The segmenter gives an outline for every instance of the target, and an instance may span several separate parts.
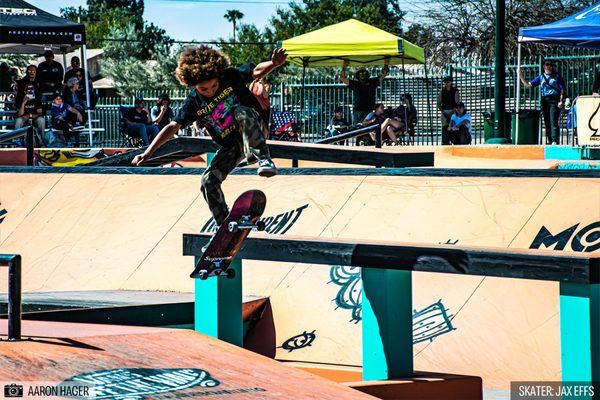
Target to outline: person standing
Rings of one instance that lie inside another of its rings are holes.
[[[38,79],[40,83],[40,89],[42,93],[54,93],[62,90],[62,85],[64,74],[64,68],[60,63],[54,60],[54,53],[50,50],[46,50],[44,53],[45,60],[38,65],[37,70]]]
[[[592,95],[595,96],[600,96],[600,71],[596,71],[595,73],[594,80],[592,88]]]
[[[457,104],[461,101],[460,96],[460,92],[453,84],[453,78],[450,76],[446,76],[443,80],[442,88],[438,97],[438,108],[441,113],[442,138],[444,138],[451,120],[453,114]],[[450,144],[443,141],[442,144]]]
[[[551,61],[546,60],[543,65],[544,72],[529,82],[525,80],[520,69],[518,71],[519,78],[525,87],[530,88],[540,86],[541,94],[541,105],[544,122],[547,144],[560,144],[560,139],[559,118],[565,95],[565,85],[563,79],[555,69]]]
[[[346,69],[349,64],[348,60],[343,60],[342,70],[340,76],[340,81],[346,85],[353,93],[354,97],[353,102],[354,109],[353,114],[353,124],[357,125],[365,120],[366,116],[375,109],[376,95],[376,90],[383,80],[389,73],[389,60],[385,59],[381,76],[371,78],[368,70],[363,68],[358,70],[356,74],[357,79],[348,79],[346,76]]]
[[[170,105],[170,99],[168,94],[164,94],[157,100],[157,104],[151,109],[151,114],[152,122],[157,126],[159,131],[161,130],[172,121],[174,117],[174,113]]]

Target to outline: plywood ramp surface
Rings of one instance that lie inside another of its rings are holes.
[[[122,395],[142,395],[160,398],[164,395],[191,398],[209,396],[213,398],[250,399],[327,399],[331,400],[348,399],[375,399],[370,396],[237,347],[188,330],[59,323],[25,321],[23,332],[32,340],[0,343],[0,380],[23,382],[92,382],[102,394],[113,390]],[[159,380],[170,376],[181,381],[178,389],[161,391],[166,385]],[[0,332],[6,333],[5,321],[0,326]],[[128,386],[132,392],[123,392],[122,386]],[[229,391],[219,397],[218,391]]]
[[[596,247],[600,218],[600,179],[574,178],[384,177],[386,176],[277,176],[267,180],[253,176],[231,175],[222,186],[230,203],[244,190],[259,189],[266,192],[268,231],[276,235],[295,235],[465,245],[524,249],[549,246],[557,252],[600,251]],[[8,212],[0,228],[0,253],[22,253],[24,265],[23,285],[26,291],[93,290],[142,290],[193,291],[193,282],[188,277],[194,261],[182,255],[182,234],[209,228],[211,216],[199,192],[199,176],[0,174],[0,200]],[[482,376],[486,387],[506,389],[515,380],[559,380],[560,374],[558,283],[548,282],[422,273],[413,273],[415,332],[421,334],[415,345],[415,368],[420,370]],[[247,261],[244,265],[244,295],[269,296],[272,306],[278,359],[361,366],[361,291],[359,269],[348,266],[320,266]],[[564,236],[564,242],[545,244],[535,240],[544,229],[554,235],[573,227],[573,234]],[[0,274],[0,288],[6,288],[6,274]]]

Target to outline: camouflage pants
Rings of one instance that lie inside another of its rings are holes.
[[[238,133],[235,142],[230,146],[222,147],[218,150],[202,176],[201,183],[201,191],[218,226],[220,226],[226,218],[229,212],[221,185],[228,175],[242,160],[246,160],[250,165],[263,158],[270,157],[268,147],[265,139],[268,134],[268,130],[264,122],[255,110],[240,105],[234,111],[234,117]]]

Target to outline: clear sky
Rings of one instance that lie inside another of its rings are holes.
[[[232,25],[222,17],[228,9],[238,9],[245,15],[241,22],[253,23],[260,27],[264,27],[268,22],[270,16],[274,14],[277,7],[286,7],[287,1],[271,0],[237,1],[227,0],[220,1],[208,0],[145,0],[145,8],[144,19],[166,30],[167,34],[177,40],[191,40],[208,41],[221,37],[230,37],[232,33]],[[26,0],[31,4],[55,15],[60,15],[60,9],[70,6],[86,6],[86,0]],[[258,4],[266,1],[270,3]]]
[[[167,34],[176,40],[188,40],[209,41],[222,37],[230,37],[232,33],[232,25],[222,17],[228,9],[238,9],[245,15],[241,22],[253,23],[261,29],[265,26],[278,7],[287,7],[288,1],[284,0],[249,0],[245,1],[227,0],[145,0],[145,19],[166,30]],[[86,6],[86,0],[26,0],[31,4],[55,15],[60,15],[60,9],[70,6]],[[426,15],[426,7],[412,0],[398,0],[403,11],[408,11],[405,22],[409,25]]]

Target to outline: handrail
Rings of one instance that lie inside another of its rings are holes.
[[[21,315],[22,311],[21,298],[21,256],[14,254],[0,254],[0,266],[8,266],[8,340],[12,341],[21,340]]]
[[[348,139],[364,135],[370,132],[374,131],[376,138],[376,148],[381,148],[381,127],[380,123],[375,125],[371,125],[347,132],[330,137],[318,140],[313,143],[322,144],[327,144],[339,142]]]
[[[34,153],[33,126],[28,126],[22,128],[16,129],[12,131],[0,134],[0,143],[1,143],[24,136],[26,136],[27,162],[28,166],[34,166]]]
[[[358,241],[349,239],[321,238],[323,237],[263,236],[247,237],[238,256],[241,259],[314,264],[339,265],[350,265],[354,267],[458,274],[555,281],[582,284],[599,284],[600,257],[586,254],[578,255],[556,255],[553,251],[522,250],[482,247],[465,247],[398,242]],[[210,234],[184,234],[183,247],[185,255],[203,255],[201,250],[211,236]]]

